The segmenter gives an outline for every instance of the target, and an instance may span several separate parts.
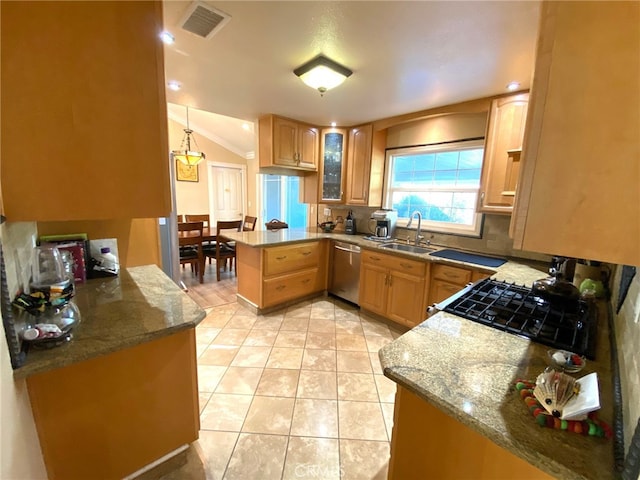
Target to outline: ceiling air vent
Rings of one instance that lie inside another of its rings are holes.
[[[181,28],[206,39],[210,38],[223,28],[231,18],[231,16],[202,2],[193,2],[180,23]]]

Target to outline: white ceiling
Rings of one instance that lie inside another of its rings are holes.
[[[334,121],[343,126],[351,126],[397,115],[503,93],[508,82],[519,81],[522,88],[529,88],[532,72],[539,14],[539,1],[407,1],[357,1],[343,2],[321,1],[210,1],[206,3],[232,16],[231,20],[216,34],[207,40],[179,28],[179,23],[192,2],[164,0],[164,27],[175,36],[176,44],[165,47],[166,81],[175,80],[183,85],[179,92],[167,90],[170,117],[184,123],[184,109],[170,104],[189,105],[191,129],[244,156],[251,155],[256,142],[242,128],[243,122],[254,122],[261,114],[274,113],[318,125],[328,125]],[[305,85],[293,74],[293,70],[321,52],[355,72],[343,84],[323,96]]]

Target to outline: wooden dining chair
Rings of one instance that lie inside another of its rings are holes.
[[[191,264],[193,273],[194,272],[198,275],[199,283],[203,283],[204,258],[203,253],[203,222],[182,222],[178,224],[179,256],[181,265]]]
[[[228,239],[224,236],[224,232],[232,230],[240,232],[243,225],[243,220],[234,220],[232,221],[218,221],[216,225],[216,240],[214,248],[208,247],[204,248],[204,256],[211,258],[215,258],[216,262],[216,275],[217,281],[220,281],[220,268],[226,268],[227,259],[230,261],[229,268],[233,267],[237,276],[237,263],[233,263],[236,256],[236,250],[234,245],[230,244]]]
[[[245,231],[254,231],[257,221],[257,217],[250,216],[246,215],[244,219],[242,230]]]
[[[185,216],[185,221],[188,222],[203,222],[203,227],[208,228],[211,226],[210,223],[210,215],[208,214],[200,214],[192,215],[188,214],[186,215]]]

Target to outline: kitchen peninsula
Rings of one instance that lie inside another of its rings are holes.
[[[30,350],[25,365],[14,372],[16,379],[25,377],[48,476],[52,479],[93,479],[98,471],[102,478],[122,478],[198,438],[199,422],[195,344],[195,326],[205,317],[205,312],[186,295],[155,265],[123,269],[118,277],[91,280],[77,288],[75,299],[82,316],[72,341],[51,350]]]

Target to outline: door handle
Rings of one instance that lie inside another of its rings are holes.
[[[305,252],[301,252],[302,255],[305,256],[309,255],[312,253],[309,251]]]
[[[287,258],[286,254],[285,256],[282,256],[276,257],[276,260],[283,260]]]

